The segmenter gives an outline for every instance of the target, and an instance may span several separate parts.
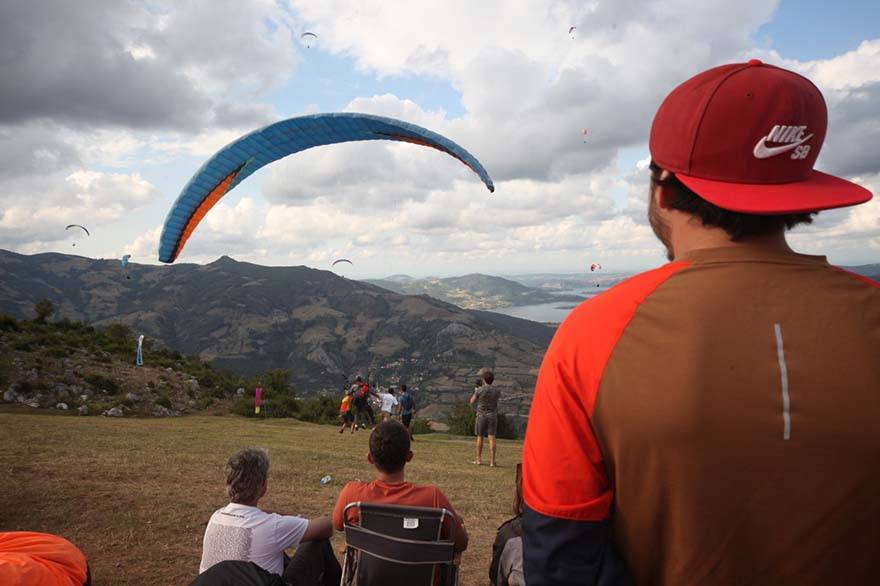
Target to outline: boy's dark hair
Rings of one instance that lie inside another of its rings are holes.
[[[406,384],[401,384],[400,387],[401,392],[406,392],[407,390],[407,388]]]
[[[369,443],[374,465],[383,472],[390,473],[398,472],[404,468],[411,445],[409,433],[406,427],[396,421],[387,421],[379,424],[371,433]]]
[[[492,370],[486,369],[482,374],[482,380],[487,384],[492,384],[494,381],[494,374]]]
[[[673,173],[665,179],[660,179],[663,169],[652,160],[649,166],[651,173],[651,195],[657,186],[661,186],[673,195],[668,203],[671,208],[684,212],[699,218],[703,226],[717,227],[724,230],[734,242],[750,236],[763,235],[785,229],[791,229],[800,224],[810,224],[816,212],[769,215],[761,215],[736,212],[723,209],[705,200],[686,186]]]

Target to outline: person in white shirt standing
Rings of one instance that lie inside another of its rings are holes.
[[[388,391],[379,393],[379,397],[381,401],[382,422],[387,421],[391,419],[392,410],[398,405],[398,400],[394,394],[393,388],[389,388]]]
[[[229,560],[252,562],[268,572],[282,577],[286,583],[307,586],[338,583],[341,576],[341,569],[329,543],[333,533],[332,521],[327,517],[312,519],[265,512],[258,507],[258,502],[267,493],[269,462],[267,450],[260,448],[244,448],[230,458],[226,466],[226,484],[231,503],[213,513],[204,535],[200,574],[218,563]],[[287,558],[285,550],[296,547],[296,553],[292,559]]]

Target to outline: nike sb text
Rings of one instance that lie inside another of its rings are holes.
[[[754,156],[759,159],[765,159],[789,151],[796,150],[791,159],[805,159],[809,151],[809,146],[797,148],[812,137],[812,133],[805,136],[807,125],[775,125],[767,135],[759,140],[753,151]],[[766,143],[775,143],[780,146],[769,147]]]

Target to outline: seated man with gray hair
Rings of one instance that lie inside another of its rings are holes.
[[[259,500],[267,493],[269,462],[267,450],[260,448],[244,448],[231,457],[226,466],[226,482],[230,503],[213,514],[205,531],[200,573],[205,572],[216,564],[231,560],[252,562],[270,574],[281,576],[286,584],[298,586],[319,586],[339,583],[341,570],[328,540],[333,534],[333,525],[328,517],[312,519],[266,512],[257,507]],[[296,547],[296,554],[289,560],[284,551]]]

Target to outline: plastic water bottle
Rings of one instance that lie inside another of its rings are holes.
[[[325,485],[329,484],[332,480],[332,478],[330,475],[326,475],[320,479],[320,483],[321,485]]]

